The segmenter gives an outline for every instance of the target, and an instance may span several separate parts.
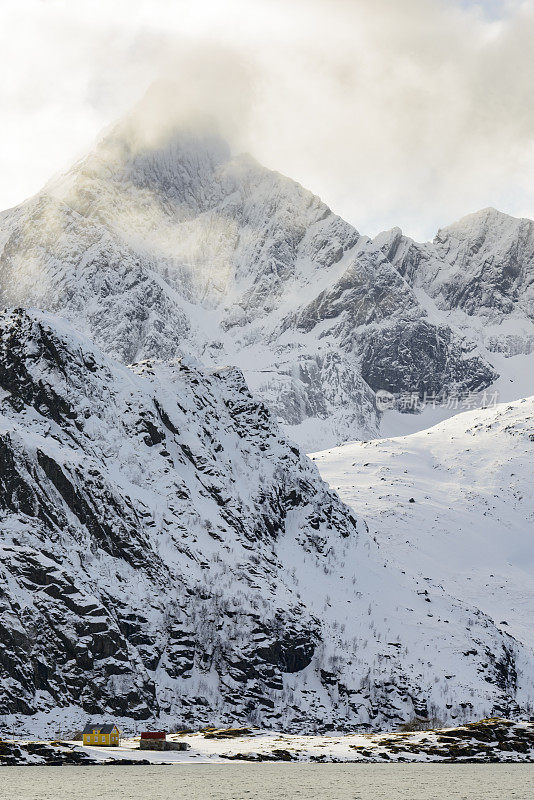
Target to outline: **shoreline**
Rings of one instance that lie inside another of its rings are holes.
[[[169,734],[168,741],[186,743],[190,749],[165,751],[139,749],[139,737],[124,739],[119,747],[85,746],[76,741],[38,740],[0,740],[0,766],[165,766],[185,764],[273,763],[316,764],[459,763],[534,763],[534,722],[518,722],[502,719],[489,719],[456,727],[422,731],[367,734],[345,734],[329,736],[289,734],[245,728],[219,729]]]

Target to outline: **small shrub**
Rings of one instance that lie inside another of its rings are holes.
[[[434,717],[425,718],[427,719],[415,717],[399,726],[399,731],[404,732],[411,732],[435,730],[443,727],[443,722],[434,716]]]

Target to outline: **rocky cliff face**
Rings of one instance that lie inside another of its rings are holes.
[[[6,306],[36,306],[65,316],[107,352],[127,364],[143,358],[174,358],[185,352],[215,368],[228,364],[239,365],[252,389],[273,408],[291,436],[305,447],[315,448],[377,432],[380,419],[375,400],[376,390],[441,394],[485,388],[497,375],[468,333],[449,320],[429,313],[403,266],[294,181],[264,168],[248,156],[233,156],[224,140],[200,128],[170,128],[149,134],[143,129],[148,113],[144,104],[107,134],[91,154],[25,204],[0,216],[0,298]]]
[[[296,548],[317,558],[338,539],[358,537],[358,523],[326,488],[311,463],[282,439],[263,405],[252,399],[240,374],[234,370],[209,375],[185,361],[164,365],[144,361],[130,370],[106,359],[89,345],[45,317],[18,311],[2,315],[0,357],[2,471],[0,493],[2,518],[2,645],[0,713],[31,713],[57,705],[78,705],[87,713],[112,713],[144,718],[171,709],[184,714],[198,703],[194,713],[212,714],[239,701],[242,710],[272,709],[271,693],[282,689],[282,674],[300,671],[310,664],[320,640],[320,623],[303,604],[290,575],[285,583],[276,549],[280,538],[291,534]]]
[[[518,677],[517,663],[526,661],[522,647],[482,613],[405,573],[373,540],[366,527],[322,482],[313,463],[285,440],[262,403],[253,399],[237,369],[208,372],[187,358],[167,364],[148,359],[128,368],[102,354],[95,346],[50,315],[20,311],[5,312],[0,319],[0,443],[3,467],[0,479],[1,546],[0,551],[0,715],[32,730],[58,718],[76,725],[88,715],[156,719],[182,725],[243,721],[300,730],[361,725],[375,727],[427,712],[458,719],[472,714],[519,713],[528,698],[528,676]],[[447,637],[447,654],[435,663],[431,656]]]

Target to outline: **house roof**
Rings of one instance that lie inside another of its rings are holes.
[[[100,726],[93,724],[88,724],[90,723],[86,724],[83,730],[83,734],[89,734],[93,732],[93,730],[99,730]]]
[[[101,728],[100,733],[105,734],[111,733],[115,727],[116,727],[114,723],[107,723],[109,724],[104,724]]]
[[[94,730],[101,734],[108,734],[112,732],[114,728],[119,728],[113,723],[100,724],[96,723],[89,723],[84,726],[83,733],[86,734],[91,734]]]
[[[141,739],[152,739],[150,740],[157,739],[166,739],[166,733],[164,732],[141,732]]]

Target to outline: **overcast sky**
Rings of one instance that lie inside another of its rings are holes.
[[[469,212],[491,205],[514,215],[534,216],[534,0],[205,0],[0,0],[0,207],[12,206],[38,190],[48,178],[82,154],[102,129],[134,104],[156,77],[171,75],[183,88],[183,103],[199,98],[222,122],[236,148],[247,150],[261,162],[292,177],[317,193],[338,213],[369,235],[397,224],[416,239],[431,238],[438,228]]]

